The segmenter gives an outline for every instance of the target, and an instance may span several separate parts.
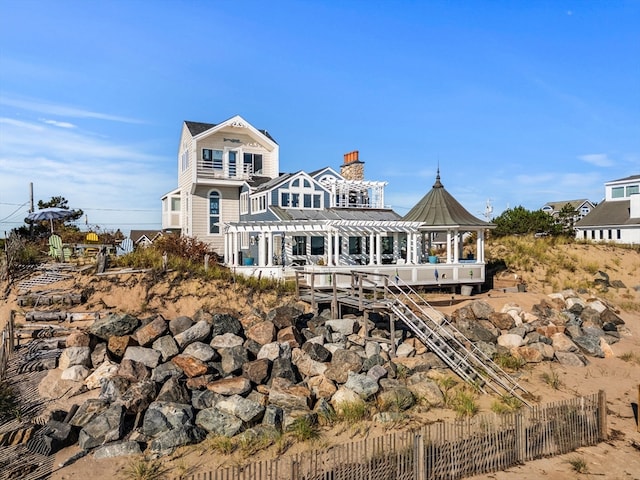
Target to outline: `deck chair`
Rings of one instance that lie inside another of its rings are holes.
[[[55,259],[60,261],[64,261],[64,254],[62,244],[62,240],[60,236],[54,234],[49,237],[49,255]]]
[[[134,246],[133,241],[129,238],[124,238],[121,243],[116,249],[116,255],[118,256],[122,256],[133,252],[134,248]]]
[[[86,242],[89,243],[98,243],[99,241],[98,235],[94,232],[89,232],[86,236]]]

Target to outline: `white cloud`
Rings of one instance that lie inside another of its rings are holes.
[[[605,154],[587,154],[585,155],[578,156],[579,159],[587,163],[600,167],[609,167],[614,165],[614,162]]]
[[[41,121],[47,124],[58,127],[72,129],[77,127],[73,124],[68,122],[62,122],[54,120],[45,119],[41,119]]]
[[[27,98],[5,96],[0,97],[0,105],[8,106],[28,111],[32,111],[50,115],[78,118],[90,118],[132,124],[138,124],[145,123],[140,120],[103,113],[90,111],[75,107],[55,104],[42,100]]]

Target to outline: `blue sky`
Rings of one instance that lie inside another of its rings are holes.
[[[258,128],[267,129],[280,145],[281,171],[313,170],[326,166],[339,167],[346,152],[359,149],[367,180],[387,180],[386,202],[403,216],[431,188],[439,164],[443,184],[473,215],[482,216],[488,198],[496,215],[509,207],[540,208],[546,201],[585,198],[601,202],[604,182],[640,172],[640,1],[561,1],[512,2],[502,1],[152,1],[33,1],[0,1],[0,234],[21,224],[28,211],[29,183],[33,181],[35,201],[63,195],[72,207],[86,211],[80,228],[121,229],[126,235],[133,228],[160,228],[160,196],[177,186],[177,147],[183,120],[217,123],[238,114]]]

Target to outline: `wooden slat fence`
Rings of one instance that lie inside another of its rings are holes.
[[[14,312],[11,310],[9,321],[8,319],[7,324],[0,334],[1,339],[2,341],[0,345],[0,380],[4,380],[6,374],[8,362],[15,346]]]
[[[182,479],[187,480],[431,480],[452,480],[499,470],[539,458],[558,455],[572,451],[582,446],[593,445],[607,438],[606,399],[604,392],[534,407],[504,415],[484,415],[453,422],[439,422],[424,426],[418,430],[398,432],[309,452],[196,474]]]

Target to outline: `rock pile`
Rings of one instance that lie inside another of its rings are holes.
[[[262,429],[284,430],[302,416],[311,419],[351,403],[374,399],[380,407],[393,404],[407,410],[414,405],[417,398],[431,406],[443,406],[443,395],[436,381],[445,365],[398,324],[394,339],[389,338],[388,319],[373,315],[367,319],[349,314],[337,320],[305,313],[294,305],[278,307],[264,315],[252,314],[239,318],[234,315],[199,311],[193,316],[167,320],[160,316],[142,319],[126,314],[112,314],[95,322],[87,331],[69,335],[57,363],[62,379],[83,384],[86,390],[99,390],[98,398],[89,399],[71,412],[62,412],[47,425],[56,436],[58,449],[74,441],[84,450],[94,449],[97,456],[131,454],[145,449],[162,455],[181,445],[201,442],[209,434],[232,436]],[[507,353],[526,362],[556,361],[571,365],[586,365],[586,355],[602,357],[611,353],[609,345],[618,341],[624,323],[605,303],[596,299],[584,300],[572,291],[551,295],[527,313],[515,304],[506,304],[499,313],[483,300],[476,300],[455,311],[449,319],[459,332],[490,356]],[[391,356],[391,342],[396,344],[396,357]],[[404,371],[401,381],[397,373],[401,364]],[[384,412],[376,419],[384,422]]]

